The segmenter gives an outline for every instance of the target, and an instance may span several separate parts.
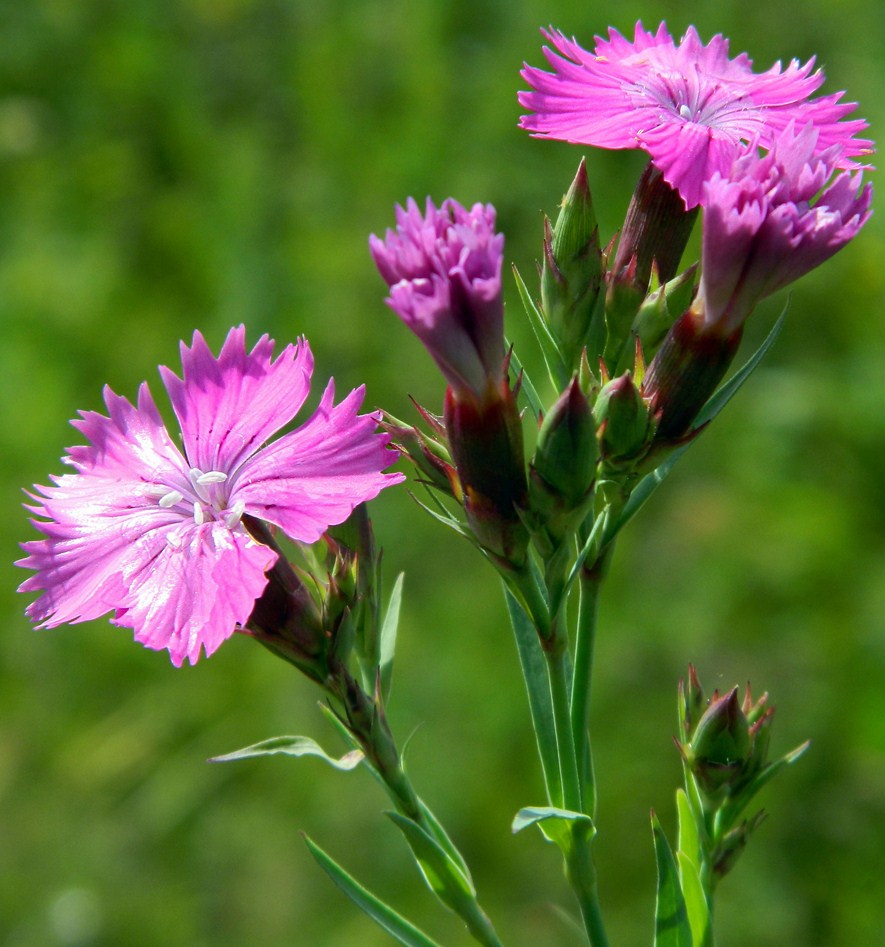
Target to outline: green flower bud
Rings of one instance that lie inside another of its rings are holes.
[[[734,785],[743,780],[745,769],[751,755],[752,743],[748,721],[740,706],[737,686],[724,697],[714,696],[698,723],[689,743],[689,763],[703,790],[712,796],[722,789]]]
[[[551,229],[549,220],[545,218],[544,257],[541,273],[541,306],[551,332],[558,343],[568,370],[575,369],[589,334],[602,280],[602,257],[598,237],[598,229],[583,158],[576,176],[562,203],[555,226]]]
[[[549,552],[577,525],[574,514],[578,512],[578,521],[583,517],[583,510],[592,492],[595,479],[598,451],[593,414],[577,378],[574,378],[545,417],[540,430],[535,454],[530,465],[529,488],[529,508],[549,542],[541,545]]]
[[[645,359],[651,361],[671,327],[679,316],[686,311],[691,303],[695,287],[693,283],[698,265],[694,264],[665,285],[657,288],[647,296],[641,305],[632,325],[631,334],[638,339]],[[630,367],[632,352],[624,351],[617,371],[623,371]]]
[[[631,373],[627,372],[621,376],[608,382],[600,391],[593,409],[593,415],[597,428],[602,457],[607,461],[629,460],[638,456],[650,441],[653,430],[648,408],[635,385]]]

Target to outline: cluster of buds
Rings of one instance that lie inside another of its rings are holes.
[[[736,687],[722,695],[717,689],[706,701],[694,667],[690,665],[687,679],[679,684],[679,738],[676,743],[684,762],[689,786],[689,798],[699,799],[701,806],[702,834],[707,840],[709,865],[714,878],[721,878],[730,870],[754,830],[765,817],[761,810],[748,818],[742,818],[745,809],[759,791],[783,766],[796,760],[809,747],[807,742],[777,760],[769,761],[770,731],[775,709],[768,704],[767,692],[754,701],[748,683],[742,701]]]
[[[377,594],[379,557],[375,549],[371,524],[364,505],[360,504],[343,524],[330,528],[318,546],[297,546],[300,562],[294,563],[279,545],[267,523],[251,517],[244,518],[248,529],[255,539],[278,552],[277,561],[268,573],[268,584],[253,608],[245,630],[271,650],[293,664],[314,681],[328,688],[353,655],[370,678],[377,666],[379,613]]]
[[[545,218],[538,305],[525,301],[558,395],[549,410],[539,412],[538,444],[526,470],[521,423],[505,352],[501,282],[504,237],[495,232],[494,208],[476,203],[469,211],[451,199],[437,208],[429,199],[423,214],[413,200],[397,210],[397,229],[370,240],[372,255],[390,289],[389,304],[422,341],[448,382],[442,419],[422,410],[429,434],[390,419],[388,427],[401,451],[412,457],[426,481],[461,503],[470,532],[494,561],[506,568],[522,568],[530,536],[545,559],[562,546],[591,510],[596,483],[613,484],[621,498],[673,448],[696,435],[695,421],[734,360],[746,320],[757,302],[824,261],[850,241],[870,215],[871,188],[845,169],[844,143],[821,148],[820,131],[811,123],[798,130],[790,123],[763,158],[754,148],[740,152],[727,173],[716,172],[698,185],[701,199],[688,202],[652,162],[641,177],[619,238],[602,250],[584,161],[564,198],[555,225]],[[680,272],[680,261],[700,206],[704,212],[699,285],[696,264]]]

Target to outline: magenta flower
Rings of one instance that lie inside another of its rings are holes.
[[[797,133],[789,126],[769,154],[761,158],[753,151],[737,159],[726,175],[715,174],[704,186],[704,208],[701,285],[695,308],[702,313],[704,325],[728,336],[740,327],[758,300],[791,283],[832,256],[858,233],[870,215],[871,184],[861,187],[861,175],[842,172],[832,176],[839,163],[838,147],[817,152],[817,130],[810,124]]]
[[[769,150],[792,120],[799,128],[812,121],[818,131],[817,148],[820,152],[836,144],[842,148],[838,167],[858,168],[851,159],[872,152],[872,142],[852,137],[868,126],[863,120],[841,121],[857,104],[839,102],[843,93],[809,98],[825,82],[822,70],[813,71],[814,59],[802,64],[793,59],[784,70],[779,63],[763,74],[753,73],[751,60],[744,54],[728,59],[728,41],[718,34],[705,46],[692,26],[677,46],[662,22],[654,35],[637,23],[633,43],[611,28],[608,41],[598,37],[594,52],[588,52],[558,31],[541,31],[562,56],[545,47],[544,53],[555,71],[551,73],[526,65],[521,74],[534,91],[519,93],[519,103],[536,114],[522,116],[520,125],[538,136],[612,149],[640,148],[647,151],[667,182],[679,192],[689,210],[703,201],[703,183],[717,173],[724,176],[747,143]]]
[[[364,393],[360,387],[336,405],[331,380],[315,412],[299,427],[265,446],[264,442],[292,420],[308,396],[314,359],[305,339],[272,358],[274,343],[265,334],[247,354],[244,326],[231,330],[217,359],[197,331],[190,349],[182,342],[183,379],[164,367],[159,369],[181,428],[183,452],[166,429],[146,384],[140,386],[137,407],[105,387],[108,416],[89,411],[72,423],[91,443],[69,449],[64,459],[76,472],[52,478],[54,486],[36,486],[33,524],[45,537],[22,544],[27,556],[16,564],[37,571],[19,589],[44,593],[26,611],[41,628],[86,621],[113,611],[113,623],[135,629],[135,639],[152,649],[167,649],[175,666],[211,653],[248,619],[278,555],[252,538],[242,522],[245,513],[277,526],[294,541],[314,543],[329,526],[344,521],[355,506],[404,478],[380,472],[395,460],[386,435],[375,433],[378,415],[357,415]]]
[[[491,382],[496,384],[503,375],[504,350],[501,281],[504,236],[495,232],[495,209],[490,205],[475,204],[469,212],[454,199],[446,199],[438,210],[428,197],[423,217],[415,201],[410,198],[405,209],[396,205],[396,231],[387,230],[384,241],[372,234],[369,247],[380,273],[391,289],[388,304],[420,339],[438,365],[454,391],[482,398]]]

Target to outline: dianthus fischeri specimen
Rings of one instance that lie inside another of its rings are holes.
[[[495,209],[490,205],[475,204],[469,211],[452,198],[445,200],[438,209],[428,197],[424,215],[411,197],[404,208],[396,206],[396,231],[388,229],[383,240],[372,234],[369,247],[381,275],[391,290],[387,303],[420,339],[456,392],[471,393],[481,399],[490,383],[502,379],[504,357],[503,306],[501,283],[504,236],[495,232]]]
[[[113,611],[113,623],[134,629],[136,639],[153,650],[167,649],[175,666],[214,652],[248,617],[267,583],[266,571],[276,563],[277,553],[252,539],[242,520],[245,513],[278,527],[293,540],[311,544],[330,526],[343,522],[356,506],[403,479],[400,474],[381,472],[397,459],[385,435],[377,432],[378,414],[358,415],[365,391],[359,387],[336,405],[330,380],[315,412],[296,429],[265,445],[266,440],[292,421],[309,394],[314,359],[306,339],[287,346],[273,359],[274,342],[264,335],[248,353],[243,325],[230,331],[217,359],[197,331],[190,348],[181,343],[182,378],[163,366],[159,369],[181,429],[183,451],[176,445],[163,422],[146,383],[139,388],[137,407],[105,387],[108,416],[89,411],[72,423],[90,443],[68,449],[65,460],[76,472],[52,478],[54,486],[36,486],[33,523],[45,537],[22,544],[27,556],[16,564],[37,571],[19,587],[22,592],[42,591],[26,612],[41,628],[86,621]]]
[[[608,41],[599,37],[592,53],[557,31],[541,31],[559,53],[543,48],[553,73],[526,65],[521,74],[534,91],[520,92],[519,103],[534,113],[522,117],[520,125],[538,136],[611,149],[644,149],[670,185],[679,192],[688,209],[703,203],[703,183],[717,173],[724,175],[747,143],[768,150],[792,121],[800,128],[811,121],[818,130],[817,149],[822,151],[834,145],[841,145],[840,167],[858,167],[852,159],[872,152],[872,142],[853,137],[868,126],[862,119],[843,120],[857,105],[840,101],[843,92],[810,99],[824,82],[824,72],[814,69],[814,59],[802,64],[793,59],[784,69],[779,62],[765,73],[754,73],[746,53],[729,60],[727,40],[718,34],[705,46],[692,26],[677,46],[663,22],[654,34],[636,24],[633,43],[611,28]]]

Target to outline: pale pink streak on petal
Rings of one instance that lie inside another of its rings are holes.
[[[364,395],[363,388],[356,389],[338,405],[333,405],[333,389],[330,383],[316,412],[305,424],[269,445],[243,466],[234,488],[235,499],[244,501],[250,513],[280,527],[290,537],[303,542],[313,542],[330,526],[343,522],[357,504],[373,499],[383,488],[402,481],[404,477],[399,473],[384,474],[379,471],[396,461],[396,453],[387,447],[389,437],[376,432],[378,418],[372,415],[357,416]]]
[[[230,473],[295,416],[307,397],[313,368],[313,356],[305,339],[288,346],[273,360],[273,341],[264,335],[248,354],[245,347],[245,328],[241,326],[230,332],[218,357],[214,356],[200,333],[195,333],[191,348],[182,343],[183,381],[165,366],[160,371],[182,429],[185,452],[191,465],[205,472],[211,470]]]
[[[186,659],[194,665],[202,652],[208,657],[249,618],[255,602],[267,584],[266,572],[276,562],[276,552],[253,541],[244,530],[234,531],[218,521],[197,526],[193,523],[182,523],[167,532],[162,543],[152,543],[123,575],[129,590],[124,607],[118,610],[114,623],[135,629],[135,639],[153,650],[168,649],[173,663],[179,667]]]
[[[45,538],[24,543],[22,547],[28,555],[16,564],[37,571],[20,586],[19,592],[43,591],[43,595],[28,607],[27,614],[43,628],[94,619],[118,607],[126,599],[127,589],[123,576],[138,564],[146,546],[165,543],[165,532],[181,518],[173,512],[146,503],[139,484],[121,483],[85,476],[69,475],[57,478],[57,486],[39,488],[47,498],[31,510],[50,521],[31,520]]]

